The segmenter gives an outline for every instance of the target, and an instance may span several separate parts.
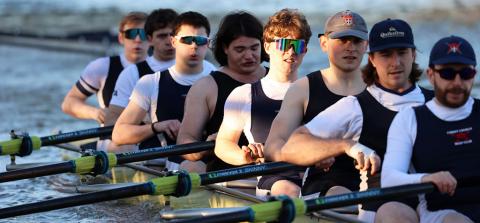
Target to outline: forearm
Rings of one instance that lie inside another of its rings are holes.
[[[234,165],[238,166],[241,165],[249,164],[244,158],[244,153],[240,147],[235,143],[231,141],[217,138],[214,152],[216,156],[225,162]]]
[[[118,145],[136,144],[141,142],[150,137],[154,134],[151,128],[150,124],[139,125],[141,124],[135,124],[117,123],[114,128],[112,135],[112,141]]]
[[[106,126],[115,125],[116,121],[117,121],[121,114],[124,109],[123,107],[118,106],[110,104],[110,105],[107,109],[105,119],[105,124]]]
[[[86,103],[86,102],[79,99],[73,98],[65,98],[65,99],[62,104],[62,111],[67,114],[73,117],[80,119],[95,119],[95,113],[100,109]]]
[[[312,135],[302,126],[301,129],[297,129],[288,140],[282,148],[279,156],[282,161],[288,162],[293,164],[306,166],[313,165],[320,161],[331,157],[335,157],[344,153],[345,153],[346,148],[349,148],[355,143],[351,140],[323,139],[316,137]]]
[[[281,137],[271,137],[273,138],[268,138],[266,143],[265,144],[264,153],[265,159],[269,161],[273,161],[277,162],[278,161],[282,161],[282,147],[286,144],[286,140]]]

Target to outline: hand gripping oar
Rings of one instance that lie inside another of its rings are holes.
[[[33,150],[38,150],[40,147],[58,144],[68,142],[98,137],[111,135],[113,129],[113,125],[108,127],[104,127],[94,128],[82,130],[71,132],[63,133],[55,135],[41,137],[35,136],[28,136],[28,135],[14,139],[6,141],[0,142],[0,155],[14,155],[25,156],[30,155]]]
[[[244,209],[234,212],[209,216],[171,221],[177,223],[195,223],[238,222],[242,221],[255,222],[270,222],[274,221],[285,222],[292,222],[295,217],[303,214],[321,210],[341,207],[361,203],[365,203],[371,201],[386,200],[390,200],[423,193],[430,193],[437,189],[433,183],[420,183],[414,184],[391,187],[370,189],[365,191],[315,198],[317,199],[303,200],[299,198],[291,199],[285,196],[281,197],[275,201],[252,205]],[[458,181],[458,187],[463,187],[478,186],[480,183],[479,177],[468,177]]]
[[[46,211],[99,202],[142,195],[162,195],[187,196],[192,188],[198,188],[199,186],[255,176],[280,172],[295,168],[295,166],[291,164],[280,162],[273,162],[264,164],[247,166],[205,173],[203,174],[180,172],[174,175],[160,178],[155,178],[147,182],[136,185],[90,193],[38,202],[0,209],[0,218],[4,218]]]
[[[43,176],[51,175],[70,172],[72,173],[85,174],[90,173],[96,175],[106,173],[111,167],[128,163],[141,161],[171,156],[198,152],[213,149],[215,144],[213,140],[206,142],[200,142],[178,145],[173,145],[162,147],[147,149],[133,152],[121,153],[122,154],[106,153],[101,151],[89,156],[85,156],[72,160],[54,164],[22,169],[0,173],[0,183]]]

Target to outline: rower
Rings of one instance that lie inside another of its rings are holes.
[[[214,71],[208,76],[200,80],[193,85],[188,94],[186,100],[184,118],[180,127],[177,144],[183,144],[206,140],[214,140],[223,118],[224,105],[227,97],[233,89],[246,83],[252,83],[257,81],[266,74],[266,70],[260,63],[268,58],[263,48],[263,26],[259,20],[249,13],[240,11],[228,15],[223,18],[218,31],[213,41],[213,54],[221,66],[218,71]],[[218,159],[213,153],[213,151],[199,152],[182,156],[187,160],[194,161],[204,160],[207,164],[207,171],[211,171],[227,168],[231,166]]]
[[[480,157],[479,147],[480,101],[470,96],[476,72],[476,57],[473,49],[469,42],[462,37],[452,36],[440,39],[431,50],[427,75],[430,82],[434,87],[435,98],[422,106],[403,110],[396,115],[389,130],[387,149],[385,160],[382,170],[382,187],[433,181],[440,193],[419,196],[420,200],[419,206],[409,211],[417,214],[419,222],[480,222],[480,204],[473,195],[480,195],[480,187],[456,188],[458,180],[467,177],[479,177],[478,168],[478,161]],[[401,204],[392,202],[384,205],[379,209],[378,215],[384,214],[388,217],[394,217],[399,221],[407,222],[404,216],[393,208],[408,208]],[[408,172],[410,165],[413,165],[414,172]]]
[[[204,63],[204,59],[208,49],[210,29],[210,25],[207,18],[199,13],[190,11],[180,14],[175,21],[173,31],[172,44],[176,51],[175,65],[164,71],[143,76],[137,83],[133,91],[127,106],[120,116],[115,125],[112,135],[113,142],[119,145],[130,144],[136,144],[150,137],[164,135],[168,144],[174,144],[175,142],[183,115],[185,98],[192,84],[203,77],[207,75],[216,68],[209,63]],[[179,156],[168,157],[167,168],[171,170],[175,170],[179,168],[179,164],[184,160]],[[153,124],[140,124],[148,113]],[[156,146],[160,146],[160,141],[158,141]]]
[[[224,117],[216,139],[215,154],[225,162],[234,165],[241,165],[250,164],[263,159],[263,144],[267,137],[272,122],[279,110],[283,99],[288,89],[298,76],[298,69],[307,51],[307,45],[311,35],[310,27],[304,15],[297,10],[283,9],[270,17],[268,22],[264,28],[263,37],[265,50],[270,59],[270,68],[266,76],[259,81],[252,84],[246,84],[234,89],[228,97],[224,109]],[[271,190],[272,195],[286,194],[292,197],[298,197],[301,183],[301,178],[298,171],[292,170],[280,175],[271,175],[263,176],[259,181],[257,187],[260,193],[264,190]],[[243,130],[248,140],[248,145],[239,146],[238,141]]]
[[[363,91],[366,87],[361,74],[360,65],[367,48],[368,31],[366,23],[360,15],[349,10],[345,10],[336,13],[327,19],[325,26],[324,33],[319,35],[320,48],[329,56],[329,68],[313,72],[295,82],[287,93],[282,108],[273,122],[265,147],[265,156],[267,160],[280,161],[278,154],[292,132],[301,125],[308,122],[319,113],[347,95],[355,95]],[[336,158],[327,159],[316,164],[317,168],[310,168],[306,173],[305,181],[302,186],[302,195],[331,195],[353,191],[357,191],[359,183],[358,172],[352,165],[351,159],[346,155],[342,155]]]
[[[89,63],[76,83],[66,95],[62,104],[62,108],[63,112],[79,119],[91,119],[95,120],[102,125],[105,123],[105,110],[109,105],[113,91],[113,88],[120,72],[128,65],[142,61],[146,59],[148,45],[143,27],[147,17],[146,13],[140,12],[131,12],[121,20],[119,25],[118,42],[124,46],[123,53],[119,55],[110,57],[101,57]],[[99,108],[90,105],[86,103],[87,98],[93,94],[97,94]]]
[[[416,83],[422,73],[415,61],[416,56],[413,35],[410,25],[403,20],[395,19],[387,19],[375,24],[369,33],[369,61],[362,71],[364,80],[368,87],[360,94],[343,98],[316,116],[309,122],[295,131],[281,150],[280,156],[281,160],[300,165],[312,165],[324,159],[337,156],[346,153],[357,161],[356,168],[360,170],[361,178],[360,190],[379,187],[379,173],[381,160],[385,152],[388,128],[395,114],[400,110],[404,108],[421,105],[430,98],[432,93],[419,87]],[[360,205],[359,218],[364,221],[370,222],[374,221],[376,209],[380,206],[382,202],[375,202]]]
[[[141,77],[147,74],[152,74],[158,71],[163,71],[174,65],[175,61],[175,49],[172,47],[170,38],[173,28],[173,22],[178,15],[173,9],[156,9],[149,14],[145,23],[145,33],[149,44],[153,49],[153,55],[138,63],[127,67],[121,72],[115,85],[111,101],[106,111],[105,121],[106,125],[114,125],[120,114],[128,104],[130,95],[131,94],[136,83]],[[124,146],[120,147],[110,143],[111,141],[107,139],[103,142],[103,146],[110,151],[120,152],[135,149],[131,146]],[[143,142],[140,146],[142,147]]]

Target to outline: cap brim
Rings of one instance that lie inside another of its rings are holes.
[[[333,39],[337,39],[339,38],[351,36],[359,38],[364,40],[368,40],[368,33],[363,31],[348,29],[350,30],[339,31],[330,33],[328,36]]]
[[[388,44],[375,47],[371,47],[371,44],[369,51],[370,53],[383,50],[395,48],[411,48],[415,49],[416,47],[415,45],[407,43],[390,43],[392,44]]]
[[[451,64],[463,64],[476,66],[476,61],[472,60],[468,58],[455,56],[450,56],[452,57],[446,57],[432,61],[430,64],[432,65]]]

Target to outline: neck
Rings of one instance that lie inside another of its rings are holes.
[[[268,73],[267,76],[272,79],[278,82],[284,83],[289,82],[293,82],[297,79],[298,75],[298,72],[296,71],[287,73],[276,70],[272,68],[271,68]]]
[[[124,55],[127,61],[128,61],[133,64],[140,62],[144,60],[145,60],[147,55],[141,56],[139,57],[131,55],[127,55],[125,52]]]
[[[234,70],[229,68],[228,66],[224,66],[218,71],[225,73],[234,79],[240,82],[245,83],[253,83],[257,81],[261,78],[266,75],[266,69],[262,66],[258,66],[258,68],[254,71],[250,73],[240,73]]]
[[[339,69],[331,65],[330,67],[321,71],[323,79],[326,85],[330,91],[339,95],[354,95],[359,93],[365,89],[366,85],[363,80],[361,74],[362,76],[360,69],[358,69],[348,72]]]
[[[203,62],[198,64],[195,66],[190,66],[183,61],[179,60],[177,60],[174,67],[177,72],[183,74],[197,74],[202,72],[203,70]]]

